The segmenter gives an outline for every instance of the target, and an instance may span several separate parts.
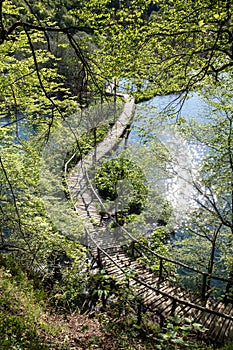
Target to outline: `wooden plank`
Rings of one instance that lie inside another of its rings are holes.
[[[232,328],[228,330],[229,335],[230,334],[232,334],[233,330],[233,322],[229,320],[225,320],[225,319],[219,317],[219,321],[218,322],[220,326],[218,330],[215,323],[214,332],[212,332],[212,334],[215,338],[216,339],[224,339],[225,337],[225,331],[229,328],[227,327],[231,327]],[[224,310],[225,313],[227,313],[231,314],[232,312],[233,307],[232,304],[227,304]]]

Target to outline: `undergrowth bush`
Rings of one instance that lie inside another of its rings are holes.
[[[35,291],[32,282],[28,280],[26,273],[15,263],[10,255],[7,257],[0,256],[0,291],[1,295],[0,302],[0,349],[12,349],[23,350],[27,349],[42,350],[49,350],[50,346],[45,343],[44,337],[42,331],[43,319],[44,313],[42,299],[43,293]]]

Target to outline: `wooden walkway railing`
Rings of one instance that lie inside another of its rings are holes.
[[[94,229],[94,236],[86,230],[84,242],[87,247],[91,247],[91,252],[97,264],[116,279],[122,279],[123,276],[128,274],[129,269],[133,268],[135,272],[131,277],[129,282],[135,289],[142,298],[141,304],[142,304],[141,310],[148,309],[159,315],[161,319],[165,319],[169,316],[174,315],[185,317],[189,317],[196,322],[201,323],[204,327],[209,329],[208,334],[209,338],[220,343],[227,339],[233,339],[233,306],[230,304],[226,305],[222,302],[216,302],[210,299],[210,291],[208,288],[209,280],[212,279],[228,282],[232,282],[231,280],[217,276],[212,275],[189,266],[183,263],[161,255],[152,250],[147,246],[139,241],[123,227],[117,224],[123,235],[129,243],[122,246],[104,248],[103,244],[98,245],[98,227]],[[169,263],[187,270],[201,276],[202,280],[201,294],[197,295],[180,287],[178,284],[171,282],[164,272],[165,263]],[[140,274],[142,270],[142,265],[136,259],[141,256],[148,256],[148,254],[159,260],[159,270],[157,274],[148,272],[148,269],[143,268],[144,274]],[[105,209],[100,197],[91,183],[86,169],[83,167],[84,173],[88,187],[97,201],[100,202],[102,208]],[[144,273],[148,275],[153,283],[145,282]],[[119,252],[120,250],[123,263],[118,259]]]
[[[221,343],[228,339],[233,339],[233,305],[226,305],[221,302],[216,302],[210,299],[204,300],[193,293],[182,288],[172,281],[165,279],[161,279],[161,276],[153,272],[149,272],[143,265],[131,257],[128,257],[125,253],[124,247],[116,247],[105,250],[98,246],[96,249],[92,249],[92,254],[98,265],[117,280],[121,280],[124,275],[129,276],[128,286],[134,288],[136,294],[141,297],[140,306],[140,310],[149,310],[160,316],[162,320],[166,320],[168,316],[177,316],[181,318],[188,318],[195,322],[202,324],[203,328],[206,328],[209,339]]]
[[[209,273],[195,268],[176,260],[161,255],[152,250],[147,246],[143,244],[135,239],[131,244],[132,256],[134,257],[138,254],[139,256],[148,255],[145,253],[148,253],[155,257],[159,260],[159,278],[161,279],[163,278],[164,264],[166,262],[172,263],[175,267],[180,267],[186,270],[201,276],[202,283],[201,292],[201,296],[202,300],[204,300],[211,295],[211,291],[209,288],[209,286],[212,280],[225,282],[226,283],[231,283],[233,286],[233,279],[230,279],[215,275]]]

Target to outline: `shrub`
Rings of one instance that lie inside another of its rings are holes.
[[[121,155],[116,158],[105,161],[99,168],[95,176],[95,183],[101,197],[105,200],[116,201],[117,204],[121,203],[121,211],[123,211],[127,214],[140,214],[146,201],[147,193],[146,180],[143,172],[139,166],[133,161]]]

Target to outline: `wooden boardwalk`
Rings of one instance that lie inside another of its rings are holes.
[[[94,260],[112,276],[117,280],[121,280],[130,274],[129,285],[141,299],[142,305],[144,310],[150,310],[165,320],[171,315],[177,315],[180,317],[187,317],[198,323],[202,324],[203,327],[208,329],[208,336],[214,341],[221,343],[227,340],[233,339],[233,308],[232,304],[225,304],[222,302],[216,302],[210,298],[206,299],[201,295],[197,295],[180,287],[167,278],[161,278],[161,275],[153,273],[135,258],[129,255],[126,250],[126,245],[123,246],[124,242],[119,242],[111,231],[106,227],[100,227],[100,217],[98,213],[103,205],[95,190],[91,181],[88,175],[88,170],[111,151],[118,143],[122,134],[131,122],[134,109],[134,100],[127,95],[122,95],[125,100],[125,104],[124,111],[103,142],[72,169],[67,181],[70,194],[74,207],[77,212],[85,221],[86,233],[83,238],[82,243],[89,247]],[[207,276],[202,273],[205,281]],[[159,257],[161,261],[165,257]],[[132,238],[129,234],[128,238]]]
[[[100,160],[107,155],[109,155],[114,148],[119,144],[122,136],[130,125],[133,118],[135,103],[134,99],[127,94],[118,94],[116,95],[123,97],[125,102],[123,111],[103,141],[97,145],[95,150],[93,150],[81,161],[77,163],[68,176],[67,182],[70,195],[75,209],[79,215],[83,217],[87,228],[90,234],[96,239],[96,233],[98,230],[98,243],[104,242],[110,246],[115,243],[115,239],[111,232],[106,232],[106,228],[97,227],[100,222],[99,210],[105,210],[101,206],[98,196],[94,191],[92,186],[91,181],[88,177],[88,170],[97,167]],[[65,168],[67,168],[69,161],[66,164]],[[95,222],[96,226],[92,224]]]

